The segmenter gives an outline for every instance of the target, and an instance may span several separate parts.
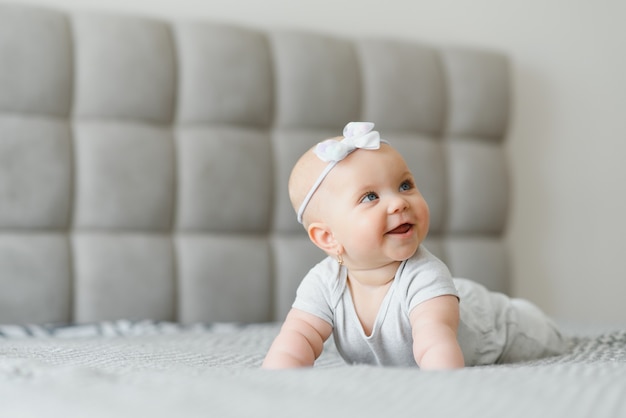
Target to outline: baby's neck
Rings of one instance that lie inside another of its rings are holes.
[[[370,287],[374,288],[387,286],[394,278],[398,268],[402,262],[398,261],[380,267],[375,269],[362,269],[348,268],[348,276],[350,281],[355,284],[365,287]]]

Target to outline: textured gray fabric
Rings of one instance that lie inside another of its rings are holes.
[[[81,118],[135,120],[162,123],[172,122],[176,93],[176,58],[170,26],[164,22],[134,17],[91,14],[80,14],[72,17],[72,23],[74,50],[74,58],[76,69],[74,115]]]
[[[110,229],[124,231],[171,231],[175,199],[174,146],[171,131],[157,126],[114,122],[82,122],[74,124],[74,154],[76,167],[75,186],[74,228],[79,230],[86,229]]]
[[[236,235],[215,237],[191,236],[182,236],[177,239],[179,284],[178,297],[179,320],[185,323],[204,321],[209,317],[217,321],[248,321],[252,318],[266,318],[271,317],[272,286],[270,258],[271,247],[263,236],[254,236]]]
[[[276,288],[276,297],[274,311],[276,318],[282,318],[291,307],[295,298],[297,287],[308,271],[323,258],[319,256],[319,251],[310,244],[308,237],[304,236],[295,235],[287,237],[276,237],[273,242],[273,247],[275,258],[275,272],[274,280]],[[295,258],[293,254],[299,254]]]
[[[441,66],[439,52],[432,48],[414,43],[405,43],[396,41],[366,40],[358,43],[358,47],[362,70],[364,99],[363,120],[379,121],[375,127],[384,133],[390,130],[419,132],[439,137],[444,129],[447,108],[446,99],[446,85]]]
[[[166,323],[120,321],[68,328],[0,327],[0,391],[3,395],[0,416],[25,417],[57,416],[62,417],[134,417],[138,416],[233,417],[334,417],[357,416],[366,418],[383,416],[404,417],[427,416],[431,417],[478,416],[487,418],[548,416],[563,417],[618,417],[625,415],[626,332],[612,332],[596,336],[571,338],[569,351],[561,356],[527,363],[469,368],[456,371],[423,372],[413,368],[387,368],[345,365],[332,344],[328,344],[316,367],[310,370],[266,371],[258,369],[265,351],[278,331],[277,324],[239,326],[225,325],[183,327]]]
[[[74,274],[74,314],[83,321],[95,321],[102,317],[135,319],[154,318],[164,320],[174,318],[176,288],[174,277],[175,272],[173,247],[169,236],[158,234],[149,235],[140,234],[76,233],[73,238]]]
[[[403,152],[431,209],[432,224],[427,246],[448,264],[455,276],[468,277],[499,291],[508,291],[507,252],[503,242],[508,210],[508,169],[502,148],[509,117],[510,76],[507,57],[497,52],[459,48],[444,48],[415,42],[381,39],[352,39],[293,30],[264,31],[207,21],[172,21],[96,12],[63,12],[32,5],[0,4],[0,310],[0,323],[86,322],[106,319],[143,318],[188,322],[234,321],[255,322],[282,319],[291,304],[299,280],[324,255],[308,241],[291,208],[287,194],[287,175],[300,154],[322,139],[338,135],[349,120],[373,120],[382,136]]]
[[[187,232],[217,232],[226,234],[249,233],[263,233],[267,232],[271,214],[273,189],[272,166],[272,156],[269,134],[264,130],[228,127],[204,128],[189,128],[179,128],[177,135],[179,177],[177,227]]]
[[[69,18],[64,14],[45,11],[35,8],[25,8],[2,5],[2,13],[0,13],[0,55],[1,59],[0,72],[0,110],[10,113],[15,112],[31,115],[38,114],[64,117],[68,116],[72,105],[73,87],[73,77],[72,36]]]
[[[450,192],[447,230],[451,233],[462,235],[466,234],[489,235],[489,233],[498,234],[505,227],[508,204],[508,181],[504,153],[500,146],[480,141],[468,141],[449,142],[447,157],[448,159],[450,179],[449,184]],[[489,201],[489,205],[484,204]]]
[[[321,35],[293,32],[276,33],[271,39],[274,57],[276,92],[276,105],[275,124],[281,128],[301,129],[343,127],[346,120],[358,120],[360,115],[361,95],[360,72],[354,45],[351,41]],[[333,136],[342,134],[340,129]]]
[[[72,285],[71,281],[72,273],[69,268],[71,261],[70,244],[66,237],[59,234],[40,232],[26,234],[6,232],[0,235],[0,302],[3,323],[23,323],[25,318],[35,323],[58,322],[70,317],[72,309]]]
[[[34,116],[0,112],[0,189],[0,226],[3,230],[18,229],[43,230],[68,228],[72,206],[72,170],[71,155],[72,149],[70,125],[67,121]],[[0,97],[4,94],[0,91]]]
[[[506,56],[486,51],[454,48],[442,50],[441,55],[447,82],[448,104],[449,111],[447,119],[446,134],[451,137],[469,137],[493,140],[499,142],[508,124],[511,88],[492,88],[496,86],[506,86],[510,84],[509,63]]]
[[[272,66],[269,41],[265,35],[256,31],[216,24],[196,23],[177,24],[174,29],[178,54],[178,71],[179,85],[177,119],[180,124],[188,125],[209,123],[265,127],[271,123],[274,95]]]
[[[491,290],[503,293],[507,292],[507,283],[502,281],[502,277],[506,277],[509,269],[508,260],[506,256],[506,250],[498,238],[488,237],[459,237],[445,240],[445,252],[447,259],[447,265],[456,271],[463,271],[466,278],[481,277],[480,282]],[[481,267],[480,263],[488,265],[490,269],[487,271]]]

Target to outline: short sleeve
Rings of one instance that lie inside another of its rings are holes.
[[[336,288],[338,273],[338,269],[334,268],[337,264],[333,259],[327,258],[312,268],[302,281],[297,290],[296,298],[292,306],[294,308],[314,315],[334,326],[333,298]]]
[[[409,313],[418,305],[423,302],[439,296],[452,295],[458,298],[459,295],[448,268],[445,264],[424,249],[418,258],[408,260],[400,274],[402,275],[401,280],[405,284],[406,290],[407,312]]]

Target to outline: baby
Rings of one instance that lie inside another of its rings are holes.
[[[429,208],[416,186],[415,181],[402,156],[375,132],[373,123],[351,122],[344,128],[344,137],[326,140],[304,154],[293,168],[289,182],[289,191],[292,204],[311,241],[329,256],[311,269],[299,286],[295,302],[263,362],[264,368],[282,368],[312,366],[323,350],[324,342],[333,334],[338,351],[348,363],[400,366],[418,366],[422,369],[443,369],[528,360],[561,353],[565,345],[563,338],[544,314],[529,302],[489,291],[479,284],[466,280],[452,278],[446,266],[422,245],[429,228]]]

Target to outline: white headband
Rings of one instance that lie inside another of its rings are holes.
[[[368,122],[350,122],[344,128],[343,133],[344,139],[340,141],[329,139],[318,143],[314,152],[322,161],[329,163],[319,176],[305,197],[298,211],[297,218],[298,222],[302,224],[303,215],[306,208],[314,194],[331,170],[342,160],[358,148],[362,149],[375,150],[380,148],[380,142],[387,143],[385,140],[381,140],[378,131],[371,131],[374,127],[374,123]]]

